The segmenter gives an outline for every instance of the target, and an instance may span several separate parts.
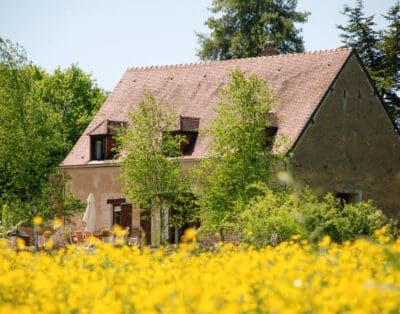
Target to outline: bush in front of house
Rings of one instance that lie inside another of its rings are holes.
[[[386,216],[369,201],[342,205],[339,199],[328,193],[321,202],[316,202],[309,204],[306,203],[300,214],[302,218],[302,222],[308,231],[310,242],[319,242],[324,235],[329,235],[332,240],[338,243],[341,243],[347,240],[353,240],[362,236],[371,236],[375,230],[379,229],[388,222]]]
[[[283,241],[289,240],[294,235],[301,235],[303,238],[308,236],[307,230],[299,222],[295,213],[292,209],[293,207],[289,206],[292,201],[290,196],[280,193],[274,192],[266,188],[262,188],[264,194],[254,198],[244,209],[238,216],[238,231],[241,236],[241,241],[253,245],[258,248],[268,245],[274,246]]]
[[[290,239],[295,235],[299,235],[302,239],[306,239],[313,243],[319,242],[324,235],[329,235],[332,240],[339,243],[349,240],[353,240],[361,236],[372,236],[373,232],[389,222],[383,213],[370,202],[364,202],[342,205],[338,199],[328,193],[321,201],[307,189],[300,192],[291,192],[273,191],[265,187],[257,186],[261,193],[247,204],[237,217],[237,226],[243,242],[259,247],[267,245],[274,245]]]

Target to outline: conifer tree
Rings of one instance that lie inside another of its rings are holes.
[[[374,21],[374,15],[369,16],[365,16],[363,1],[361,0],[357,0],[355,7],[351,7],[345,3],[342,13],[348,17],[348,22],[346,26],[340,25],[336,26],[343,32],[339,36],[344,44],[355,48],[356,49],[364,64],[371,73],[378,70],[379,65],[381,61],[381,55],[378,46],[380,41],[378,32],[374,29],[376,25]]]
[[[400,46],[400,25],[399,2],[389,9],[388,13],[384,17],[388,23],[388,27],[383,30],[376,30],[376,24],[374,21],[374,15],[366,16],[364,10],[363,0],[357,0],[354,7],[345,4],[341,13],[348,17],[348,22],[346,26],[340,25],[336,26],[343,32],[339,35],[344,44],[355,48],[371,77],[375,82],[378,92],[387,105],[393,119],[400,126],[400,99],[399,95],[400,89],[400,76],[399,72]]]
[[[304,51],[303,39],[300,34],[302,30],[296,28],[294,23],[306,23],[309,12],[296,12],[297,0],[250,0],[246,1],[238,0],[214,0],[210,9],[213,14],[205,23],[211,31],[209,35],[197,33],[198,40],[201,47],[197,52],[198,56],[203,60],[221,60],[233,58],[241,58],[259,56],[265,48],[275,48],[281,53],[287,53],[300,52]]]
[[[382,62],[383,64],[379,74],[381,78],[380,88],[384,91],[384,96],[394,117],[397,118],[400,126],[400,49],[400,4],[399,0],[395,5],[390,8],[388,12],[384,17],[388,23],[388,27],[380,32],[381,40],[379,47],[382,53]]]

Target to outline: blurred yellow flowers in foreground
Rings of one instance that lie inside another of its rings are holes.
[[[35,216],[33,219],[33,224],[37,226],[41,225],[43,222],[43,218],[40,216]]]
[[[61,227],[63,223],[62,219],[58,218],[57,218],[55,219],[54,220],[53,225],[54,229],[57,229]]]
[[[376,242],[361,240],[338,245],[325,238],[317,245],[313,246],[296,237],[275,247],[268,247],[259,250],[246,246],[223,245],[207,250],[192,245],[185,244],[179,247],[166,247],[153,251],[148,248],[140,249],[136,247],[104,245],[98,242],[91,251],[82,246],[72,246],[56,251],[51,250],[51,241],[45,251],[35,254],[24,251],[16,253],[0,242],[0,313],[230,313],[400,313],[400,241],[379,241],[383,231],[378,231]],[[188,240],[196,239],[196,232],[192,228],[186,236]]]

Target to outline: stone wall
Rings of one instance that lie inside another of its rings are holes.
[[[302,184],[307,185],[323,193],[329,192],[336,193],[345,192],[356,193],[364,200],[370,199],[388,215],[394,217],[400,217],[400,137],[375,93],[362,68],[353,55],[332,87],[319,109],[310,122],[304,133],[290,155],[290,170],[294,178]]]

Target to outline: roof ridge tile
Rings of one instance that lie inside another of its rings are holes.
[[[195,62],[174,64],[154,65],[147,66],[129,67],[128,66],[127,71],[136,71],[152,69],[185,68],[211,65],[221,63],[226,63],[231,62],[240,63],[246,60],[259,59],[261,58],[266,59],[278,58],[299,56],[300,55],[307,55],[341,51],[352,50],[352,47],[340,47],[336,48],[318,50],[306,51],[298,53],[279,54],[275,55],[265,56],[261,56],[245,58],[224,60],[199,61]]]

